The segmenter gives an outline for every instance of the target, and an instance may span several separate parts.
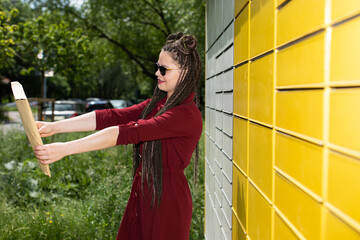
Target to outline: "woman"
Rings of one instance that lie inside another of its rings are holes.
[[[123,109],[102,110],[93,112],[74,118],[52,123],[37,122],[41,137],[51,136],[56,133],[81,131],[100,130],[100,131],[81,139],[65,143],[56,143],[35,147],[35,153],[40,162],[44,164],[49,164],[59,160],[65,156],[78,153],[102,149],[121,144],[134,144],[133,168],[134,178],[129,201],[124,214],[117,237],[117,239],[154,239],[158,240],[165,239],[180,240],[189,239],[189,235],[192,212],[192,200],[188,184],[183,172],[189,163],[202,131],[202,119],[201,114],[194,101],[194,97],[197,92],[201,69],[200,59],[196,49],[196,40],[193,36],[177,33],[169,36],[161,51],[156,66],[157,86],[154,91],[153,97],[139,104]]]

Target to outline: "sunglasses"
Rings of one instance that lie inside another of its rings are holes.
[[[160,65],[157,63],[154,64],[155,68],[155,72],[157,72],[159,70],[161,75],[164,76],[166,75],[166,71],[169,70],[181,70],[179,69],[170,69]]]

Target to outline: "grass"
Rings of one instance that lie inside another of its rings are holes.
[[[132,180],[131,173],[132,159],[132,147],[120,146],[104,150],[70,156],[50,166],[52,178],[45,176],[39,169],[29,144],[24,133],[20,131],[11,131],[5,135],[0,132],[0,141],[2,145],[0,152],[0,239],[115,239],[130,192]],[[204,150],[201,146],[200,151],[199,173],[198,180],[195,187],[193,180],[193,165],[191,162],[185,173],[188,179],[193,198],[193,214],[190,239],[204,239],[204,168]],[[84,133],[76,133],[72,134],[61,134],[45,139],[44,143],[59,141],[67,141],[84,136]],[[204,145],[204,140],[202,135],[200,146]]]

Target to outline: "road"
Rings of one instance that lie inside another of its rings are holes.
[[[21,120],[18,112],[16,111],[10,111],[6,113],[10,120],[3,124],[0,124],[0,131],[6,134],[10,131],[15,130],[22,131],[24,130],[22,124],[21,125]]]

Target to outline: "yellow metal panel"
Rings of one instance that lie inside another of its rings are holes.
[[[303,91],[278,91],[276,98],[276,126],[318,139],[322,140],[323,133],[322,129],[323,115],[323,90],[307,90]]]
[[[274,54],[270,54],[255,61],[250,64],[250,77],[249,82],[250,86],[249,105],[249,114],[250,118],[269,124],[272,124],[273,116],[273,102],[274,86],[273,82],[274,77],[273,70],[273,60]]]
[[[234,16],[236,16],[248,1],[249,0],[234,0]]]
[[[354,219],[360,223],[360,173],[360,163],[359,159],[354,159],[338,153],[334,152],[330,152],[329,155],[328,192],[328,201]]]
[[[360,103],[360,88],[348,88],[350,89],[332,90],[330,97],[330,142],[341,146],[349,148],[358,152],[360,152],[360,113],[359,109]]]
[[[358,0],[332,0],[332,8],[331,6],[332,12],[332,19],[342,18],[343,17],[349,14],[355,13],[360,11],[360,1]]]
[[[248,4],[245,8],[235,20],[234,25],[234,65],[235,65],[248,59],[250,57],[248,56],[249,50],[249,43],[248,39],[249,33],[249,6]]]
[[[250,179],[254,182],[269,199],[272,199],[272,175],[273,171],[272,158],[272,130],[268,128],[261,126],[257,124],[250,123],[249,128],[249,175]]]
[[[337,240],[341,239],[352,240],[359,240],[360,238],[360,234],[355,231],[347,225],[340,219],[335,216],[328,211],[326,211],[326,216],[325,239],[328,240]]]
[[[243,231],[239,223],[234,214],[233,213],[232,222],[232,240],[246,240],[246,235]]]
[[[274,227],[274,239],[277,240],[297,240],[299,239],[284,221],[280,218],[278,214],[275,214]]]
[[[300,85],[307,84],[322,83],[324,80],[324,33],[320,33],[312,37],[286,48],[279,51],[277,57],[277,86]]]
[[[248,221],[249,219],[248,232],[249,238],[252,240],[271,240],[271,220],[272,222],[271,213],[271,208],[268,203],[254,187],[252,184],[249,184],[249,212]]]
[[[247,117],[248,115],[248,71],[249,64],[245,64],[236,68],[234,71],[234,113],[242,116]]]
[[[277,0],[277,6],[278,6],[285,2],[286,1],[288,0]]]
[[[316,240],[320,239],[321,220],[321,205],[307,195],[302,191],[289,182],[280,175],[276,174],[275,177],[275,204],[279,209],[286,217],[302,234],[307,239],[312,239]]]
[[[324,4],[325,0],[293,0],[288,3],[282,8],[278,11],[277,32],[277,46],[293,40],[299,37],[312,32],[319,29],[324,22]]]
[[[247,125],[247,120],[242,119],[234,116],[233,121],[233,125],[234,129],[233,136],[233,160],[241,169],[241,170],[247,174],[248,157],[247,144],[248,146]]]
[[[251,58],[274,48],[274,0],[258,0],[254,1],[251,1],[250,16],[250,42],[251,40],[250,49],[250,56]]]
[[[280,133],[276,133],[275,158],[275,165],[283,171],[320,196],[321,196],[322,184],[322,160],[323,148],[317,145]]]
[[[331,53],[331,68],[330,66],[331,80],[332,82],[360,80],[360,70],[359,66],[360,58],[360,30],[360,17],[356,18],[338,26],[334,27],[332,32]]]
[[[236,168],[238,167],[233,166],[233,208],[244,228],[246,228],[247,224],[246,218],[247,208],[247,195],[248,191],[247,186],[247,180],[245,176]]]

